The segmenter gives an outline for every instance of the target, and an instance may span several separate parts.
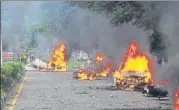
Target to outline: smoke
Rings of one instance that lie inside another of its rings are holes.
[[[15,54],[16,55],[21,51],[20,49],[22,41],[28,38],[26,37],[27,33],[25,33],[25,31],[26,26],[25,23],[25,18],[27,14],[29,7],[30,9],[31,3],[31,2],[23,2],[18,1],[14,2],[13,1],[9,1],[7,2],[1,2],[2,8],[2,15],[1,13],[2,18],[1,21],[2,25],[1,30],[2,40],[3,45],[7,45],[8,48],[4,49],[7,51],[13,51]]]
[[[167,52],[168,52],[169,62],[165,65],[159,69],[159,73],[158,77],[159,81],[161,79],[168,79],[172,87],[171,88],[171,93],[173,93],[177,90],[175,89],[179,89],[179,55],[179,42],[178,44],[179,38],[179,15],[177,10],[179,10],[179,3],[177,2],[172,2],[165,8],[164,12],[165,12],[160,21],[160,28],[162,33],[164,33],[167,37],[166,39],[168,43],[169,41],[169,46]]]
[[[118,64],[120,63],[121,59],[122,58],[123,58],[127,48],[128,48],[129,43],[133,40],[137,41],[141,47],[144,51],[148,51],[148,45],[149,47],[148,40],[148,32],[143,30],[136,27],[131,24],[125,24],[121,27],[113,27],[111,23],[110,25],[109,19],[104,16],[101,15],[90,11],[79,8],[75,8],[72,13],[71,16],[73,19],[68,23],[68,27],[72,27],[69,30],[71,31],[66,30],[65,32],[68,32],[69,38],[68,36],[68,41],[73,42],[73,41],[77,41],[81,49],[85,50],[89,52],[93,52],[94,49],[97,44],[97,50],[101,51],[104,55],[108,57],[112,57],[114,62]]]
[[[61,2],[51,2],[47,7],[43,9],[37,2],[10,2],[8,3],[12,5],[17,8],[9,9],[12,17],[16,16],[16,19],[11,20],[10,26],[8,27],[3,26],[3,38],[10,43],[8,44],[13,44],[18,47],[20,47],[18,42],[23,39],[29,39],[32,37],[29,34],[25,36],[25,29],[29,26],[35,22],[41,21],[42,16],[40,15],[47,11],[53,10],[51,17],[47,17],[47,15],[43,15],[48,19],[54,19],[52,23],[57,26],[57,29],[52,29],[52,31],[48,31],[43,35],[39,33],[35,36],[36,41],[38,45],[37,46],[35,53],[38,56],[49,56],[49,52],[54,48],[56,43],[60,40],[64,40],[68,47],[72,49],[72,44],[77,43],[79,48],[89,53],[94,52],[95,48],[100,51],[106,56],[112,58],[115,63],[119,64],[122,59],[129,44],[133,40],[137,41],[137,42],[144,51],[148,51],[148,45],[149,47],[148,38],[148,32],[143,30],[136,27],[131,24],[125,24],[120,27],[113,27],[110,23],[108,18],[99,14],[86,10],[76,7],[69,6],[65,3]],[[57,9],[52,7],[52,5],[56,6],[58,5]],[[24,20],[24,17],[28,17],[29,18]],[[12,38],[15,39],[15,35],[17,40],[12,40]],[[16,10],[16,15],[11,13],[15,13]],[[10,7],[8,6],[7,10]],[[40,12],[40,14],[36,14]],[[6,16],[8,16],[6,12]],[[20,30],[23,28],[24,30]],[[40,2],[43,3],[45,2]]]

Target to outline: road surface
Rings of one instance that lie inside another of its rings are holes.
[[[108,79],[104,80],[88,81],[82,81],[76,80],[72,78],[72,72],[28,72],[28,74],[27,78],[24,83],[24,86],[21,92],[16,104],[14,108],[14,110],[100,110],[104,109],[109,110],[113,109],[126,108],[165,108],[168,106],[164,103],[168,103],[166,100],[162,101],[157,100],[156,98],[152,98],[144,97],[141,93],[137,92],[127,91],[129,92],[123,91],[109,90],[105,88],[111,85],[112,85],[112,80]],[[7,104],[4,109],[8,109],[8,105]],[[160,104],[163,103],[165,104]]]

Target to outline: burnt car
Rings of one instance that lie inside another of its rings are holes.
[[[168,87],[167,86],[159,85],[149,85],[151,84],[148,85],[143,89],[142,90],[143,95],[147,97],[155,97],[159,98],[159,100],[162,98],[168,97],[169,92],[168,91]]]
[[[130,73],[127,73],[123,74],[123,80],[120,80],[118,83],[117,80],[118,79],[114,78],[114,85],[112,86],[115,86],[119,89],[131,89],[136,91],[140,91],[148,84],[144,82],[146,81],[145,80],[146,76],[142,74],[134,73],[128,72]]]

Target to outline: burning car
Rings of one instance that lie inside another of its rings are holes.
[[[56,48],[54,50],[53,54],[48,63],[48,67],[45,69],[43,68],[39,70],[41,71],[46,71],[44,70],[48,71],[46,70],[57,71],[67,71],[67,48],[65,44],[63,43],[65,42],[60,41],[60,42]]]
[[[117,88],[122,89],[140,90],[152,79],[152,74],[151,61],[148,55],[143,52],[139,51],[139,47],[136,42],[133,41],[129,46],[129,47],[125,56],[124,60],[121,64],[119,68],[117,68],[113,75],[114,79],[114,86],[117,86]]]
[[[98,78],[101,77],[107,77],[109,74],[111,70],[111,64],[108,62],[105,66],[104,61],[105,56],[101,53],[99,53],[101,52],[97,53],[95,60],[91,64],[87,65],[86,64],[86,68],[83,67],[78,70],[74,72],[74,78],[81,80],[92,80],[97,79],[98,76]]]

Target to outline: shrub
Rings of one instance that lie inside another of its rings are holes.
[[[1,88],[4,89],[5,89],[10,86],[13,82],[14,81],[19,81],[24,77],[25,73],[25,68],[23,64],[16,62],[12,63],[10,63],[6,64],[1,67]]]

